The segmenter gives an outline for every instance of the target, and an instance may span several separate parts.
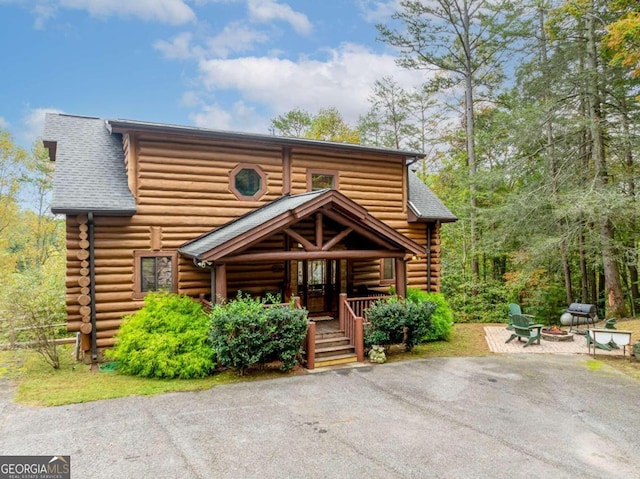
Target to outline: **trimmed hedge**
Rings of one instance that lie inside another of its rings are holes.
[[[383,300],[379,300],[372,304],[368,311],[367,316],[369,323],[365,328],[365,346],[381,345],[387,347],[393,344],[404,343],[408,352],[417,344],[423,341],[423,337],[427,335],[430,325],[430,318],[436,306],[428,301],[420,303],[393,297]]]
[[[296,365],[299,349],[306,335],[308,324],[306,310],[295,309],[293,305],[264,307],[265,301],[240,294],[236,299],[213,307],[210,317],[210,328],[209,340],[221,365],[238,369],[242,375],[252,365],[278,359],[282,362],[281,370],[288,371]]]

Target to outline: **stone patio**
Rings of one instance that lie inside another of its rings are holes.
[[[536,343],[526,348],[522,346],[526,343],[520,342],[516,339],[507,344],[505,343],[511,335],[511,331],[509,331],[504,327],[484,326],[485,337],[491,352],[496,353],[521,354],[523,353],[530,354],[540,353],[553,354],[589,354],[586,342],[585,335],[574,334],[574,341],[560,342],[547,341],[541,338],[540,345]],[[604,355],[611,356],[623,356],[623,348],[608,351],[597,349],[596,356]],[[629,356],[631,347],[627,346],[626,356]]]

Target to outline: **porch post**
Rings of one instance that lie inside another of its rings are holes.
[[[402,298],[406,298],[406,264],[403,258],[396,258],[395,261],[396,287],[396,294]]]
[[[306,351],[307,353],[307,369],[314,369],[315,365],[315,344],[316,328],[316,324],[314,321],[310,321],[308,326]]]
[[[345,305],[347,298],[347,294],[345,293],[340,293],[339,296],[338,312],[339,316],[339,328],[344,331],[345,315]]]
[[[218,304],[227,298],[227,287],[226,268],[226,264],[222,263],[223,264],[214,264],[213,269],[215,285],[215,298],[212,298],[214,302]]]
[[[355,317],[355,336],[354,340],[355,344],[355,351],[357,358],[358,362],[364,362],[364,340],[363,317]]]

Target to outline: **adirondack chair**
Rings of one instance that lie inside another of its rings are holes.
[[[617,319],[613,318],[612,318],[608,320],[607,320],[604,326],[605,329],[609,329],[618,330],[615,326],[616,322],[617,324]],[[616,342],[612,339],[609,343],[607,343],[611,348],[616,349],[620,349]]]
[[[527,347],[531,344],[537,341],[537,344],[540,344],[541,332],[542,324],[532,324],[526,316],[519,314],[514,314],[512,317],[513,332],[510,338],[504,343],[508,343],[517,337],[519,342],[526,338],[527,342],[523,347]]]
[[[535,316],[531,315],[523,314],[520,305],[514,303],[510,303],[509,306],[509,314],[508,312],[509,321],[508,325],[506,329],[509,330],[513,330],[513,321],[512,319],[514,315],[518,315],[523,316],[528,319],[531,324],[533,324]]]

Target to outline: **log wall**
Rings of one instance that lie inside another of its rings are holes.
[[[242,143],[134,132],[122,135],[130,188],[137,201],[137,213],[132,217],[95,217],[96,304],[96,326],[99,347],[111,346],[123,316],[135,312],[143,303],[134,291],[134,251],[174,251],[185,242],[226,223],[282,195],[286,186],[294,194],[307,191],[307,169],[339,170],[339,191],[364,207],[373,215],[422,245],[427,245],[425,224],[408,224],[406,206],[406,182],[404,157],[389,155],[374,156],[355,153],[347,155],[334,152],[327,154],[318,149],[277,148],[273,145]],[[85,302],[87,267],[85,253],[84,217],[67,216],[67,310],[69,331],[85,331],[88,317]],[[229,265],[227,269],[228,291],[231,296],[239,289],[257,295],[285,289],[285,263],[246,265]],[[254,201],[239,200],[229,188],[229,173],[240,164],[258,164],[263,171],[267,181],[265,195]],[[210,294],[211,271],[194,266],[190,259],[178,258],[178,293],[194,296]],[[349,285],[379,287],[379,261],[353,261],[350,270]],[[427,263],[425,258],[408,263],[407,275],[409,286],[426,289]],[[431,290],[439,290],[439,230],[432,232]],[[281,250],[284,245],[284,235],[279,235],[253,250]],[[313,240],[314,224],[311,219],[303,230],[303,237]],[[342,226],[325,229],[326,238],[339,232]],[[283,162],[291,167],[290,175],[283,174]],[[295,289],[296,277],[291,273],[290,288]],[[87,334],[83,334],[82,346],[87,349]]]

